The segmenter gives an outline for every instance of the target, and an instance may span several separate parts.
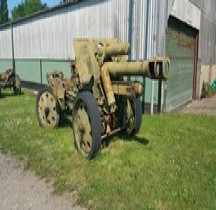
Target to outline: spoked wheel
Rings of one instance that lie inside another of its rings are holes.
[[[130,135],[136,135],[139,131],[142,121],[142,109],[141,102],[140,98],[134,97],[132,97],[127,100],[125,111],[125,117],[127,121],[127,127],[126,132]]]
[[[101,147],[101,130],[102,130],[100,114],[96,100],[90,92],[80,92],[77,96],[74,103],[73,116],[73,126],[74,140],[75,148],[79,151],[80,151],[82,155],[89,159],[92,159]]]
[[[59,123],[60,113],[60,109],[56,100],[53,94],[52,89],[48,87],[43,89],[38,93],[36,105],[36,110],[39,123],[40,126],[42,127],[53,128],[57,127]]]
[[[15,75],[14,83],[13,90],[15,95],[20,95],[21,93],[21,81],[19,76],[17,75]]]

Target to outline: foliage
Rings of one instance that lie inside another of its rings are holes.
[[[47,8],[47,4],[44,4],[40,1],[42,0],[25,0],[21,3],[17,5],[19,6],[14,7],[12,11],[12,19],[15,20],[20,18],[31,14],[36,12]]]
[[[208,98],[214,95],[215,93],[216,95],[216,90],[213,89],[212,86],[211,87],[208,83],[204,82],[203,83],[201,95],[201,98]]]
[[[65,4],[71,2],[78,2],[80,0],[61,0],[60,3],[61,4]]]
[[[72,132],[71,129],[71,116],[65,117],[61,124],[60,128],[53,130],[41,129],[38,125],[35,110],[36,99],[31,93],[27,92],[20,96],[15,96],[4,91],[3,96],[0,100],[0,110],[5,110],[0,113],[0,150],[3,152],[9,152],[22,159],[26,160],[26,168],[30,168],[35,171],[41,177],[55,180],[55,188],[57,193],[68,191],[74,192],[79,192],[78,203],[83,204],[91,209],[216,209],[216,140],[215,117],[180,114],[167,114],[155,116],[144,115],[140,133],[135,137],[131,138],[123,135],[113,137],[108,147],[104,147],[95,159],[90,162],[86,160],[74,151]]]
[[[8,11],[7,0],[0,0],[0,25],[5,23],[8,22],[9,18],[8,15]]]

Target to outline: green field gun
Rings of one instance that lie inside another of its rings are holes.
[[[17,95],[21,94],[21,82],[19,76],[20,75],[15,74],[15,70],[13,69],[9,69],[4,72],[0,73],[0,97],[2,94],[2,89],[7,89],[5,88],[13,89],[14,94]]]
[[[83,155],[89,159],[93,158],[101,146],[102,139],[121,131],[125,131],[129,135],[133,136],[139,131],[142,120],[142,109],[140,97],[143,93],[143,85],[138,81],[124,81],[125,76],[145,76],[151,79],[167,80],[170,69],[170,60],[166,57],[159,57],[147,60],[127,62],[126,58],[130,52],[130,48],[129,44],[123,42],[118,39],[74,39],[74,49],[76,57],[75,62],[71,63],[71,79],[65,79],[62,72],[54,72],[46,74],[49,87],[41,89],[37,97],[37,103],[36,108],[39,124],[43,127],[48,127],[53,128],[58,126],[61,113],[64,111],[71,111],[74,120],[72,120],[75,146]]]

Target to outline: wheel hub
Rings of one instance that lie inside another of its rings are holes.
[[[37,112],[39,121],[42,126],[47,127],[53,128],[58,125],[59,119],[59,113],[56,100],[55,99],[53,95],[49,90],[46,90],[40,94],[39,97],[37,104]]]
[[[46,119],[47,118],[48,118],[50,112],[50,108],[48,107],[46,107],[44,111]]]
[[[75,121],[75,130],[77,145],[84,156],[87,156],[89,151],[91,150],[92,142],[91,131],[91,127],[87,111],[85,105],[82,100],[79,105],[76,110]]]

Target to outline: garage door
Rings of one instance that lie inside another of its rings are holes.
[[[176,19],[171,17],[168,23],[168,27],[166,37],[166,54],[170,57],[171,63],[171,71],[169,80],[167,82],[167,89],[165,95],[165,100],[166,110],[168,111],[178,107],[192,99],[193,91],[193,77],[194,71],[195,49],[195,43],[196,31],[189,26],[181,22]]]

